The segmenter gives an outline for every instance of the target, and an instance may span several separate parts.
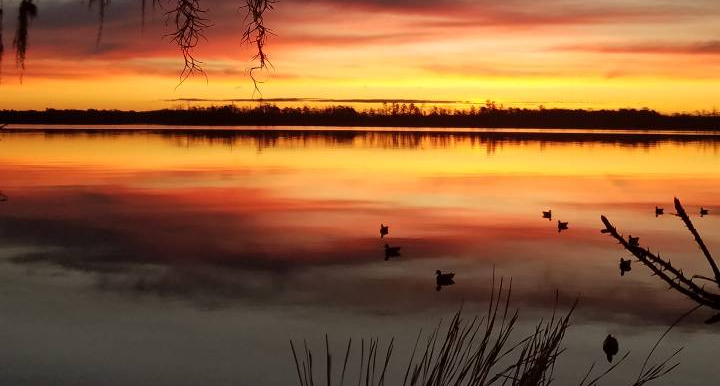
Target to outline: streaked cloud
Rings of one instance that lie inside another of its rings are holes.
[[[668,55],[680,54],[681,55],[720,55],[720,40],[711,40],[711,41],[680,43],[671,42],[663,43],[660,42],[656,43],[620,44],[594,45],[571,45],[558,47],[559,50],[577,51],[598,53],[621,54],[645,54]]]
[[[713,1],[697,0],[682,2],[640,0],[634,1],[528,0],[492,1],[446,0],[442,1],[324,0],[284,0],[266,18],[274,33],[266,47],[276,70],[263,75],[265,98],[311,95],[337,102],[356,99],[479,100],[569,99],[537,88],[538,81],[577,85],[578,101],[601,101],[598,106],[647,106],[671,111],[713,108],[671,92],[664,96],[648,92],[633,79],[666,83],[665,90],[679,84],[684,88],[695,88],[697,79],[715,80],[719,62],[706,58],[720,52],[716,22],[720,9]],[[145,29],[141,29],[141,2],[135,0],[113,1],[107,10],[102,42],[95,44],[99,15],[76,1],[40,2],[38,18],[33,22],[25,80],[34,86],[20,87],[11,61],[4,61],[4,96],[0,96],[2,105],[40,108],[57,105],[59,97],[39,92],[42,83],[69,82],[75,87],[97,88],[110,79],[137,89],[148,76],[164,86],[150,91],[154,100],[173,99],[181,60],[177,50],[165,36],[169,31],[163,9],[146,9]],[[183,85],[195,97],[217,100],[252,99],[246,69],[250,66],[251,48],[240,46],[240,27],[243,16],[235,1],[202,0],[212,25],[195,53],[204,62],[210,84],[199,78]],[[622,82],[608,87],[630,90],[619,93],[591,91],[597,81]],[[85,102],[75,102],[74,107],[97,107],[97,98],[87,98]],[[6,27],[11,29],[15,14],[6,6]],[[140,110],[148,97],[127,103]],[[683,55],[681,66],[672,60]],[[662,60],[645,60],[650,54]],[[708,84],[706,94],[717,89]],[[8,93],[21,96],[10,101]]]

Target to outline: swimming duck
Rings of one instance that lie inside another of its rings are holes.
[[[701,207],[700,211],[700,215],[701,217],[709,214],[709,210],[702,207]]]
[[[631,261],[630,259],[626,260],[622,258],[620,258],[619,269],[620,267],[620,272],[621,276],[624,276],[624,273],[627,272],[631,271]]]
[[[656,206],[655,209],[655,216],[657,217],[664,214],[664,209]]]
[[[391,247],[387,244],[385,244],[385,260],[387,261],[391,257],[398,257],[400,256],[400,252],[399,252],[401,248],[400,246],[395,247]]]
[[[381,223],[380,230],[380,234],[381,238],[382,238],[389,233],[389,226],[385,225]]]
[[[630,234],[628,237],[628,242],[631,246],[635,247],[639,246],[639,237],[632,237]]]
[[[619,344],[616,338],[615,339],[612,335],[608,335],[603,343],[603,350],[607,356],[608,362],[612,362],[613,356],[617,354],[619,350]]]
[[[568,228],[568,222],[562,222],[558,220],[558,226],[557,224],[558,232],[560,232],[563,230],[567,230]]]
[[[550,220],[552,219],[552,211],[550,210],[546,211],[542,211],[542,218],[546,218]]]
[[[452,278],[456,275],[453,273],[445,273],[443,274],[440,270],[436,270],[436,291],[440,291],[441,287],[455,284]]]

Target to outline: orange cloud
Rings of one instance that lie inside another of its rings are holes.
[[[695,0],[680,4],[643,0],[627,3],[603,0],[591,3],[580,1],[475,1],[283,0],[266,18],[274,33],[266,48],[276,69],[263,75],[263,97],[314,97],[334,99],[522,100],[563,100],[570,104],[589,102],[591,107],[650,107],[668,111],[707,109],[718,94],[716,75],[718,44],[713,34],[720,11],[711,1]],[[252,49],[240,46],[242,12],[233,1],[202,0],[212,26],[205,31],[207,39],[194,50],[209,76],[209,84],[202,79],[192,80],[175,91],[182,64],[178,50],[165,36],[169,31],[162,10],[147,11],[143,30],[140,7],[136,1],[116,1],[107,10],[102,40],[97,46],[98,15],[71,1],[41,3],[39,16],[32,25],[24,88],[17,83],[18,72],[7,59],[3,67],[5,92],[0,95],[0,107],[20,108],[113,106],[114,98],[72,95],[65,88],[95,90],[103,88],[103,82],[122,85],[118,92],[128,97],[117,107],[143,109],[159,107],[147,103],[146,95],[154,95],[153,100],[176,99],[188,95],[205,99],[245,99],[252,95],[246,70],[251,64]],[[143,88],[143,98],[132,99],[132,90]],[[42,93],[43,89],[61,90],[54,93]]]

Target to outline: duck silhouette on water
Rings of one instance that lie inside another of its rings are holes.
[[[381,223],[380,228],[380,237],[382,238],[389,233],[389,226]]]
[[[664,214],[664,209],[656,206],[655,209],[655,217],[657,217]]]
[[[547,210],[549,211],[542,211],[542,218],[547,218],[550,222],[552,219],[552,210]]]
[[[702,217],[709,214],[709,210],[702,207],[701,206],[700,212],[700,216]]]
[[[620,272],[621,276],[624,276],[625,272],[627,272],[631,271],[631,261],[630,259],[626,260],[622,258],[620,258],[619,269],[620,267]]]
[[[389,246],[386,242],[385,247],[385,261],[389,260],[389,258],[394,257],[399,257],[400,255],[400,251],[401,247],[399,246],[393,247]]]
[[[558,227],[558,232],[562,232],[563,230],[567,230],[568,228],[568,222],[562,222],[558,220],[557,229]]]
[[[628,242],[630,246],[637,247],[639,246],[639,237],[634,237],[631,235],[629,235],[628,238]]]
[[[619,344],[616,338],[609,334],[603,342],[603,350],[607,357],[608,362],[612,362],[613,356],[617,354],[619,350]]]
[[[439,270],[437,270],[436,273],[436,291],[440,291],[443,286],[455,285],[453,278],[456,275],[453,273],[443,273]]]

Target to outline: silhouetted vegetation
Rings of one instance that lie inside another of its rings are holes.
[[[178,46],[184,59],[184,66],[180,76],[180,84],[190,76],[195,74],[206,75],[201,66],[202,62],[195,57],[193,51],[203,37],[203,30],[212,26],[205,16],[207,10],[201,6],[201,0],[165,0],[168,6],[165,24],[174,26],[174,31],[168,34],[172,42]],[[247,69],[258,93],[258,82],[254,74],[256,70],[266,69],[269,64],[268,57],[264,50],[268,35],[272,33],[264,24],[264,15],[267,11],[272,10],[276,0],[245,0],[246,4],[241,7],[247,10],[244,20],[245,26],[241,42],[253,46],[257,51],[251,60],[257,60],[257,65]],[[28,43],[28,31],[31,21],[37,14],[37,5],[31,0],[21,0],[18,11],[17,31],[13,44],[16,51],[16,64],[19,69],[24,70]],[[92,9],[94,5],[98,4],[98,27],[96,41],[96,45],[100,45],[105,22],[106,10],[111,4],[111,0],[88,0],[88,9]],[[144,32],[146,0],[140,0],[141,14],[141,32]],[[0,4],[0,72],[2,61],[3,50],[2,41],[2,4]],[[152,0],[153,8],[157,5],[161,5],[161,0]]]
[[[0,122],[34,124],[143,124],[213,126],[221,125],[254,126],[328,126],[359,127],[426,127],[449,128],[552,128],[599,129],[720,130],[720,115],[715,113],[701,114],[682,114],[666,115],[647,109],[592,110],[570,109],[530,109],[510,108],[504,109],[484,106],[467,110],[454,110],[437,107],[421,108],[413,104],[393,104],[384,104],[381,108],[359,111],[349,106],[338,106],[318,108],[304,107],[279,107],[275,105],[264,104],[253,107],[222,106],[218,107],[194,107],[186,109],[168,109],[149,111],[91,110],[64,110],[48,109],[41,111],[24,111],[8,110],[0,111]]]
[[[28,44],[28,29],[31,22],[37,15],[37,7],[32,0],[22,0],[19,7],[18,16],[18,22],[16,34],[13,43],[16,50],[16,66],[22,70],[25,70],[25,61]],[[21,80],[22,78],[22,71],[21,73]]]
[[[709,307],[716,310],[720,310],[720,294],[706,290],[704,285],[699,285],[695,280],[702,280],[720,286],[720,270],[717,265],[679,200],[675,197],[674,204],[677,213],[695,240],[713,272],[713,278],[700,275],[694,275],[688,278],[680,267],[673,266],[669,258],[664,260],[659,253],[652,253],[649,248],[640,247],[638,238],[629,236],[627,240],[621,235],[605,216],[601,216],[601,220],[606,227],[601,232],[608,234],[653,272],[653,276],[657,276],[671,288],[693,300],[699,305]],[[706,323],[714,323],[720,321],[720,313],[706,321]]]

